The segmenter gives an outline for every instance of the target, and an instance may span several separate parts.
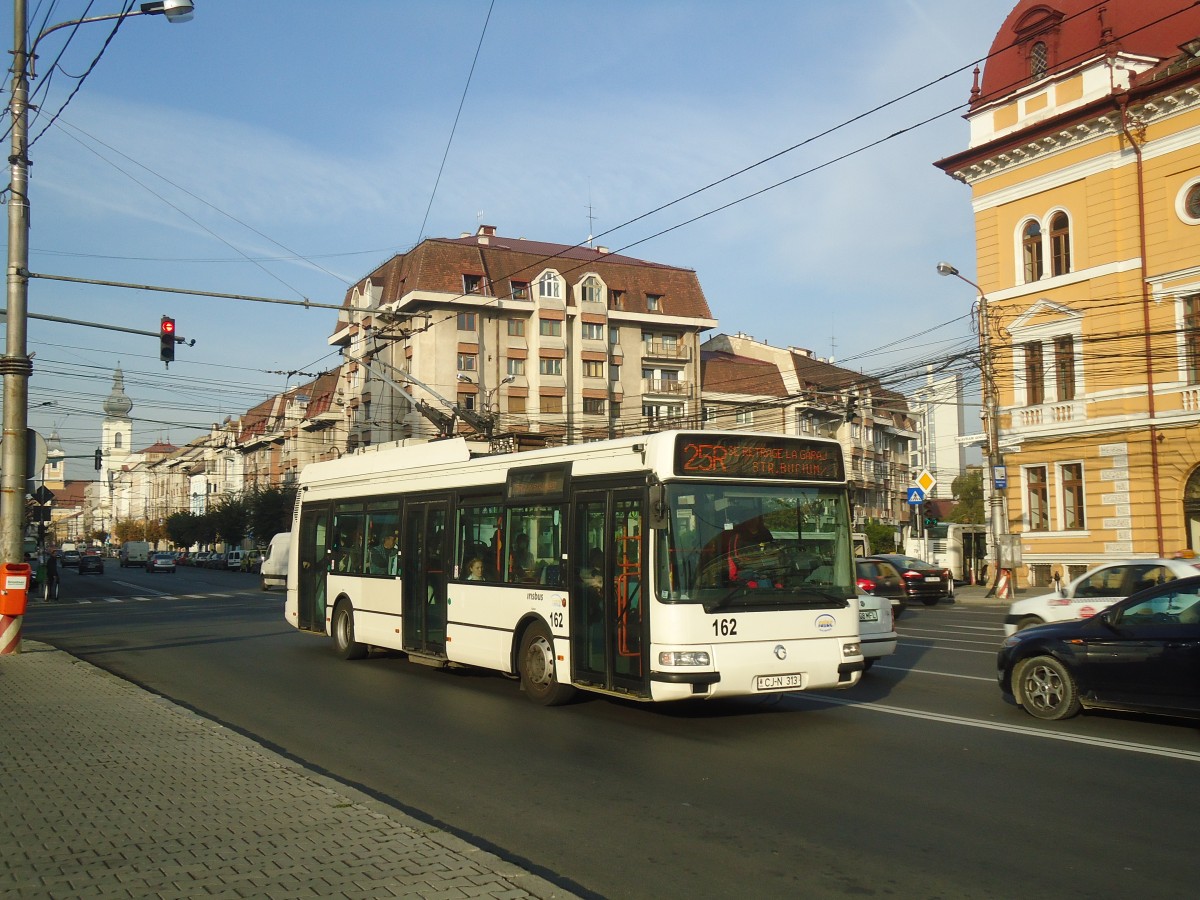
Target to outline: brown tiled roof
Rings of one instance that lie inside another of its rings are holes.
[[[775,397],[787,397],[787,391],[777,366],[771,362],[740,356],[722,351],[701,351],[701,373],[703,390],[734,394],[750,394]]]
[[[623,310],[649,313],[646,304],[647,293],[662,297],[659,313],[673,316],[707,318],[713,317],[694,270],[669,266],[590,248],[492,236],[449,239],[427,239],[409,252],[393,257],[348,291],[345,303],[368,281],[382,285],[380,304],[392,303],[416,289],[455,294],[462,292],[464,274],[484,275],[493,296],[508,297],[510,280],[531,282],[545,269],[555,269],[570,284],[575,284],[588,272],[597,272],[611,289],[623,291]]]

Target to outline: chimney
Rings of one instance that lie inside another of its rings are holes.
[[[490,237],[496,235],[496,226],[486,225],[480,225],[476,234],[480,237]]]

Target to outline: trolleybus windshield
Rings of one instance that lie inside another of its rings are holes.
[[[707,606],[746,607],[844,606],[857,595],[846,494],[843,486],[678,483],[667,486],[669,526],[659,531],[659,597],[665,601],[702,603]]]

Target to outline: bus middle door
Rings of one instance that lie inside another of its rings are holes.
[[[446,644],[447,600],[447,554],[449,506],[445,500],[408,502],[405,508],[404,544],[402,556],[403,572],[403,644],[405,651],[444,657]]]

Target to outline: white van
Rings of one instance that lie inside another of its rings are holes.
[[[149,557],[151,547],[148,541],[125,541],[119,551],[119,563],[122,568],[133,566],[144,567]]]
[[[291,535],[290,531],[273,535],[262,560],[260,569],[261,589],[267,592],[275,583],[286,588]]]

